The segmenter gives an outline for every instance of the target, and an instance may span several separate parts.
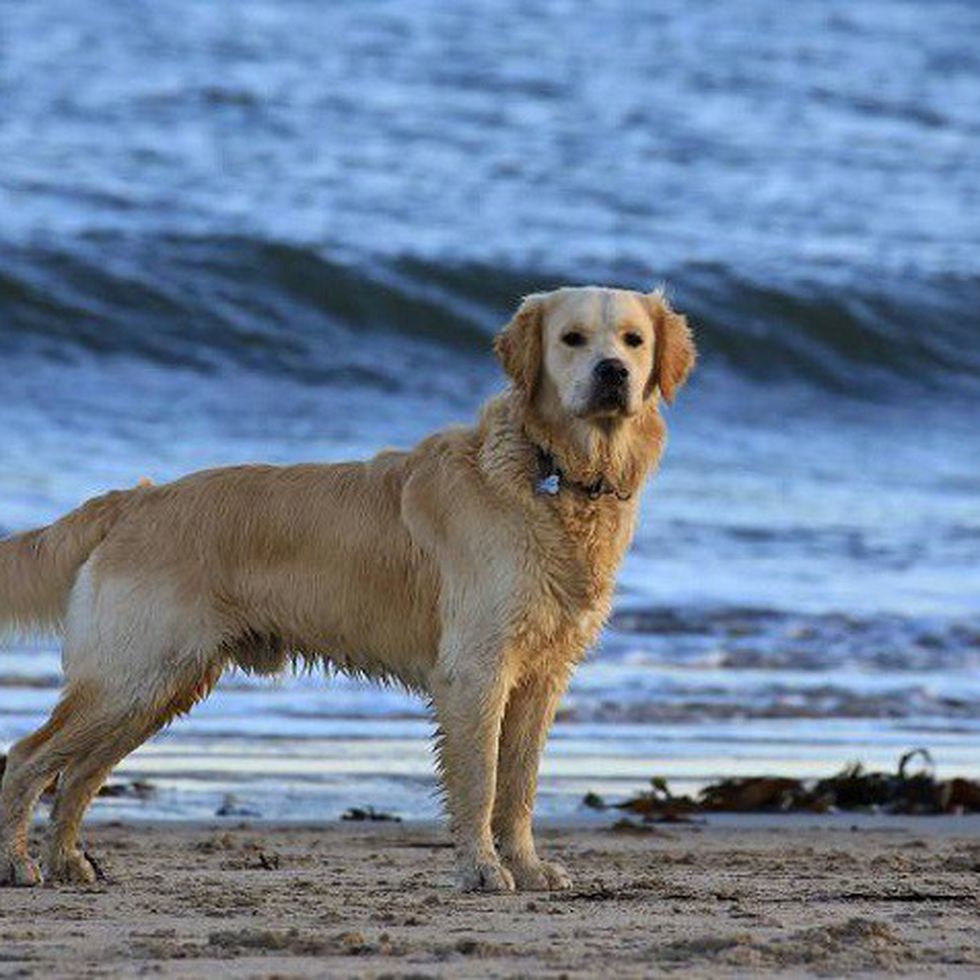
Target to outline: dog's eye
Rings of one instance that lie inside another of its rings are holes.
[[[634,332],[630,332],[624,335],[624,341],[626,345],[632,348],[637,348],[643,344],[643,338],[641,334]]]
[[[562,336],[562,342],[570,347],[582,347],[586,342],[586,337],[581,332],[575,331],[570,331]]]

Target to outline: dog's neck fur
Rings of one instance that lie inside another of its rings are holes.
[[[501,437],[513,444],[513,450],[523,461],[534,460],[533,448],[539,447],[552,455],[564,475],[570,480],[583,485],[591,485],[602,479],[622,496],[636,497],[646,479],[658,464],[666,443],[666,427],[659,413],[656,395],[651,396],[634,417],[594,421],[561,416],[561,409],[544,399],[529,399],[523,391],[515,388],[489,404],[483,421],[485,427],[496,430],[491,439],[496,444]]]
[[[635,416],[592,420],[568,417],[557,403],[557,399],[539,398],[528,404],[526,398],[523,413],[523,430],[529,440],[553,455],[564,474],[577,483],[588,485],[602,479],[622,495],[637,495],[649,473],[656,467],[664,448],[666,431],[654,394]],[[515,393],[516,398],[525,398],[521,394]]]

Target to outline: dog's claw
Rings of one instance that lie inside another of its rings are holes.
[[[95,874],[96,881],[103,882],[107,880],[107,876],[102,866],[88,850],[83,850],[82,854],[84,858],[91,866]]]

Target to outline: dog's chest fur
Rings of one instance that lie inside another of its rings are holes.
[[[578,662],[596,640],[611,610],[616,571],[629,544],[634,527],[636,504],[608,498],[593,501],[569,495],[542,502],[537,519],[529,523],[524,588],[513,636],[521,661],[528,667],[550,668],[559,664],[571,665]]]

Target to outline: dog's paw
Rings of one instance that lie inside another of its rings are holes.
[[[458,886],[460,891],[467,892],[513,892],[515,888],[514,878],[510,871],[498,862],[479,862],[461,868],[458,877]]]
[[[566,890],[572,887],[572,881],[568,873],[563,866],[557,863],[536,859],[520,861],[514,860],[508,863],[518,890],[527,891],[549,891]]]
[[[43,879],[38,865],[28,857],[22,856],[0,855],[0,886],[30,887],[40,885]]]
[[[92,884],[98,881],[100,877],[99,869],[91,859],[84,853],[80,851],[65,853],[59,853],[49,856],[45,866],[45,876],[48,881],[70,884]]]

